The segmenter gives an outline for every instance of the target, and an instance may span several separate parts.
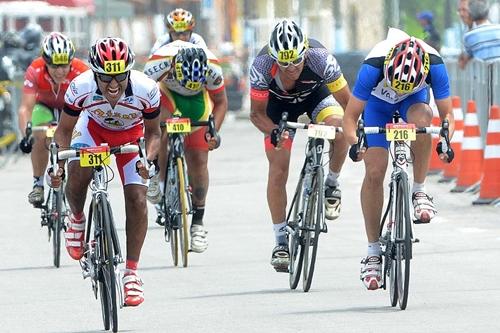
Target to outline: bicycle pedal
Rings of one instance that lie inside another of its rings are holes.
[[[276,271],[276,272],[283,273],[289,273],[289,271],[288,266],[284,267],[286,266],[273,266]]]

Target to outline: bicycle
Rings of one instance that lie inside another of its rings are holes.
[[[144,139],[140,137],[138,145],[129,144],[111,148],[105,145],[58,151],[57,156],[58,161],[76,157],[80,157],[80,166],[92,168],[92,180],[90,186],[92,199],[89,208],[88,221],[85,232],[85,250],[84,255],[80,262],[83,278],[90,278],[95,298],[99,295],[104,326],[105,330],[109,330],[111,325],[113,332],[118,332],[118,307],[123,307],[124,303],[123,286],[118,265],[124,262],[109,200],[107,188],[109,181],[107,166],[110,162],[110,154],[139,153],[143,163],[147,166]]]
[[[162,128],[166,128],[168,135],[168,153],[164,186],[165,190],[161,200],[159,209],[157,209],[157,224],[164,226],[164,234],[166,242],[170,242],[173,262],[174,266],[177,266],[179,262],[179,249],[183,267],[187,267],[188,263],[189,242],[188,215],[192,215],[193,211],[191,193],[189,182],[187,166],[185,158],[184,136],[190,133],[192,126],[207,126],[210,134],[215,137],[215,125],[212,113],[207,121],[193,121],[189,118],[177,117],[168,118],[165,122],[161,124]]]
[[[297,186],[286,219],[289,242],[290,262],[287,270],[277,270],[289,273],[289,282],[291,290],[297,288],[302,269],[303,279],[303,291],[308,292],[311,286],[314,272],[320,234],[329,232],[325,222],[324,205],[324,180],[323,157],[325,140],[334,140],[336,132],[341,132],[341,128],[319,124],[307,124],[287,121],[288,113],[284,112],[278,127],[279,138],[285,129],[307,129],[308,141],[306,147],[305,159],[300,174]]]
[[[357,129],[358,143],[350,148],[358,152],[361,147],[365,146],[367,134],[386,134],[386,140],[392,142],[390,153],[393,168],[389,185],[389,199],[380,225],[379,236],[382,249],[383,275],[383,290],[387,288],[387,277],[390,281],[390,298],[391,306],[395,307],[398,302],[401,310],[406,310],[409,295],[410,265],[413,254],[413,243],[418,243],[419,239],[414,237],[413,223],[417,224],[422,222],[412,219],[410,188],[408,170],[408,165],[411,161],[411,151],[407,141],[416,141],[416,134],[440,134],[443,151],[450,152],[451,148],[449,140],[448,120],[444,120],[441,127],[426,127],[416,128],[414,124],[400,122],[400,114],[397,110],[393,116],[392,122],[383,127],[364,127],[363,119],[359,120]]]
[[[16,124],[16,110],[13,109],[12,96],[8,88],[12,86],[12,82],[8,80],[0,81],[0,168],[6,166],[12,158],[18,159],[19,155],[16,156],[17,146],[17,141],[19,136]]]
[[[68,211],[64,191],[64,184],[56,188],[49,187],[48,195],[44,203],[39,207],[41,210],[41,226],[47,226],[48,232],[48,236],[49,242],[52,237],[53,252],[53,263],[56,268],[60,267],[61,231],[66,229],[64,221],[68,215]],[[38,131],[45,132],[46,137],[51,140],[47,148],[51,153],[50,165],[54,171],[58,169],[57,160],[57,145],[54,140],[54,133],[57,127],[57,123],[53,123],[47,126],[36,126],[32,127],[31,122],[28,122],[26,129],[27,142],[32,142],[32,133]]]

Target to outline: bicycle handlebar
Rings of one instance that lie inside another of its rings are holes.
[[[139,146],[135,145],[122,145],[124,146],[111,147],[110,149],[110,153],[113,154],[118,154],[133,153],[140,152],[141,148]],[[71,149],[58,152],[57,155],[59,161],[69,159],[69,158],[80,157],[81,153],[81,151],[89,147],[84,147],[86,148]]]

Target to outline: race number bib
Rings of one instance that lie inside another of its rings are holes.
[[[190,119],[188,118],[170,118],[166,120],[167,130],[168,133],[190,133],[191,131],[191,126]]]
[[[290,50],[283,50],[278,52],[278,61],[283,62],[291,62],[297,59],[298,57],[298,51],[297,49],[294,49]]]
[[[57,65],[65,65],[69,64],[69,55],[66,53],[53,53],[52,56],[52,64]]]
[[[97,147],[82,148],[80,156],[80,167],[92,167],[104,165],[110,165],[110,154],[108,146],[99,146]]]
[[[334,126],[321,125],[313,124],[309,124],[308,127],[307,133],[308,137],[320,138],[325,139],[331,140],[335,139],[336,129]]]
[[[395,124],[391,123],[386,125],[386,141],[416,141],[416,131],[415,124]]]

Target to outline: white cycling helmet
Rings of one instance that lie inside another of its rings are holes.
[[[308,47],[307,39],[297,24],[293,21],[288,19],[284,19],[275,26],[271,34],[268,46],[270,56],[274,59],[281,62],[290,62],[303,57]]]

